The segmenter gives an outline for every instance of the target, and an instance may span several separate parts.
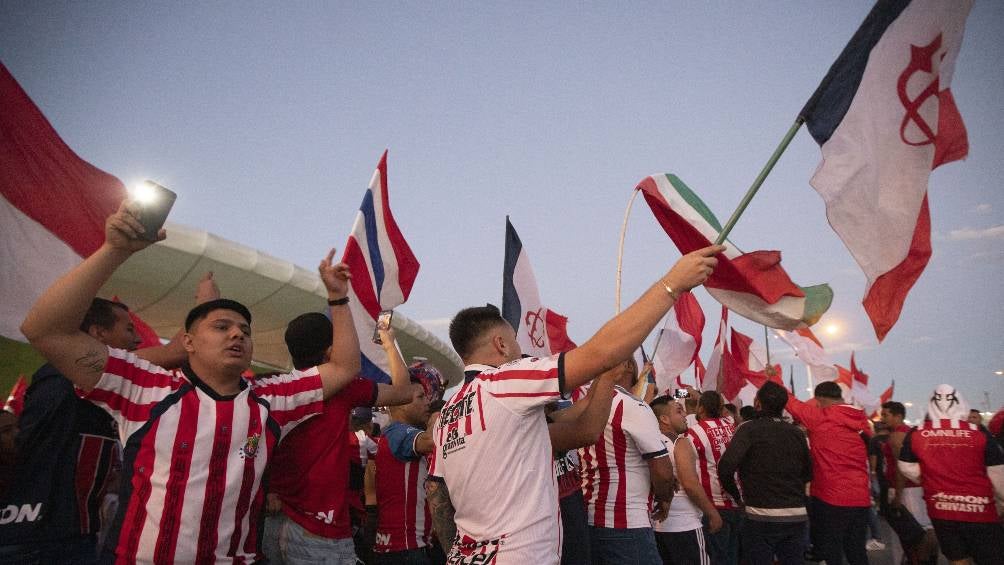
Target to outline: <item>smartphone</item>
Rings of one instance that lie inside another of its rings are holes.
[[[390,328],[393,315],[393,310],[384,310],[379,313],[376,322],[376,326],[373,334],[372,341],[377,344],[383,344],[379,333],[380,329],[385,329]]]
[[[689,397],[689,393],[688,389],[684,388],[677,388],[674,392],[674,398],[680,399],[684,399]]]
[[[142,196],[136,199],[140,207],[140,213],[139,220],[145,230],[141,238],[150,241],[157,241],[157,234],[164,224],[177,197],[176,193],[165,187],[150,180],[145,180]]]

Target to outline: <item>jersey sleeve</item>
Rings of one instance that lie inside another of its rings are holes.
[[[291,373],[259,379],[254,382],[253,389],[256,395],[269,403],[270,415],[279,425],[283,435],[299,424],[323,410],[323,391],[319,371],[315,367],[304,371],[295,370]]]
[[[419,459],[422,456],[414,450],[414,445],[416,438],[423,432],[420,429],[402,424],[393,424],[384,431],[383,436],[387,442],[390,452],[398,459],[402,461],[407,461]]]
[[[527,414],[549,403],[560,399],[564,386],[564,353],[548,358],[525,358],[503,365],[497,369],[481,373],[477,378],[483,381],[486,392],[499,401],[508,409],[518,414]]]
[[[643,403],[633,398],[625,398],[624,403],[625,407],[622,424],[624,430],[634,441],[643,459],[647,460],[659,457],[668,456],[668,450],[663,440],[663,436],[659,428],[657,419],[651,409]]]
[[[919,482],[921,473],[919,461],[912,447],[913,429],[905,435],[899,455],[897,466],[900,472],[908,479],[915,482]]]
[[[119,426],[120,436],[123,442],[137,429],[148,421],[154,406],[178,388],[179,380],[174,373],[140,358],[134,354],[123,350],[108,347],[108,359],[102,375],[92,390],[87,392],[77,389],[79,395],[109,413]]]
[[[376,400],[378,393],[378,387],[377,382],[358,376],[337,394],[343,397],[351,407],[371,407],[375,405]]]

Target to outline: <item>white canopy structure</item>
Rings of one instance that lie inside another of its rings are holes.
[[[179,330],[187,313],[194,305],[194,293],[198,281],[205,272],[212,271],[224,297],[239,301],[250,309],[253,317],[254,363],[283,371],[292,367],[283,338],[286,325],[294,317],[305,312],[326,310],[326,291],[317,273],[201,230],[168,222],[168,238],[131,257],[101,290],[102,297],[117,296],[155,330],[160,337],[168,339]],[[447,345],[420,325],[396,311],[392,323],[404,358],[408,363],[414,357],[424,357],[452,383],[458,383],[464,374],[460,357]]]

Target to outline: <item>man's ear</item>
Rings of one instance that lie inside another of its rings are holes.
[[[187,332],[182,334],[182,344],[186,352],[190,353],[194,353],[194,348],[193,339],[191,334]]]
[[[103,342],[102,338],[103,334],[103,328],[97,324],[92,324],[87,330],[87,334],[96,339]]]
[[[493,347],[496,351],[498,353],[504,357],[506,352],[506,345],[504,337],[499,333],[494,333],[491,338],[491,342]]]

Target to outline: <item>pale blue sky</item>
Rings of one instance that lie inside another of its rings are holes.
[[[572,337],[582,342],[612,314],[617,239],[624,208],[637,181],[652,173],[675,172],[723,219],[728,216],[811,92],[868,11],[871,2],[434,3],[86,2],[0,2],[0,57],[72,148],[88,161],[128,182],[150,176],[180,193],[171,220],[210,231],[304,266],[313,267],[329,245],[342,246],[378,157],[388,147],[391,199],[398,222],[423,265],[411,299],[401,310],[445,338],[445,321],[462,306],[500,301],[504,216],[510,214],[535,267],[544,301],[569,316]],[[854,349],[877,394],[895,377],[899,399],[922,403],[936,383],[953,382],[980,408],[987,390],[994,409],[1004,402],[1004,359],[1001,296],[1004,267],[1004,138],[1003,3],[983,0],[973,8],[952,87],[970,135],[971,155],[932,174],[930,197],[935,246],[932,262],[906,302],[903,317],[880,346],[860,306],[865,279],[825,219],[823,203],[808,183],[821,154],[805,130],[799,133],[732,236],[743,249],[781,249],[788,272],[800,285],[829,282],[837,295],[827,320],[841,323],[842,335],[823,338],[840,363]],[[625,260],[625,300],[631,300],[679,256],[639,200],[632,215]],[[701,290],[711,343],[719,306]],[[762,341],[762,329],[742,320],[736,327]],[[790,354],[775,340],[772,351]]]

